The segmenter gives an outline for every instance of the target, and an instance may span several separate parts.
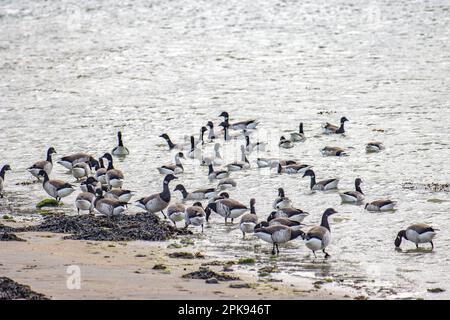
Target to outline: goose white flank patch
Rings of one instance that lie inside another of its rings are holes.
[[[328,190],[337,189],[339,181],[339,179],[328,179],[317,182],[315,174],[313,170],[309,169],[304,173],[303,177],[305,177],[309,176],[310,178],[310,189],[313,190],[319,190],[324,191]]]
[[[241,161],[237,161],[226,165],[228,171],[237,171],[244,170],[250,168],[250,164],[246,156],[245,152],[245,148],[242,144],[240,148],[241,152]]]
[[[118,145],[112,149],[111,154],[115,156],[123,157],[124,156],[129,155],[130,152],[129,152],[128,148],[125,147],[123,143],[121,130],[117,133],[118,141]]]
[[[279,254],[279,244],[283,244],[287,242],[295,239],[300,236],[303,238],[305,233],[299,229],[293,229],[289,227],[282,225],[274,225],[260,228],[254,230],[254,235],[260,239],[266,242],[273,244],[272,251],[272,255]]]
[[[217,179],[221,179],[228,178],[230,174],[230,172],[226,170],[220,170],[222,169],[216,170],[214,170],[212,163],[209,163],[208,166],[208,179],[212,180]]]
[[[204,230],[205,212],[200,202],[196,202],[191,206],[186,208],[185,211],[185,226],[187,227],[190,225],[197,226],[201,226],[202,232],[202,234]]]
[[[78,195],[75,201],[75,203],[77,210],[78,214],[80,214],[80,211],[89,211],[91,214],[94,208],[94,201],[96,197],[94,189],[91,184],[87,185],[87,191],[83,192],[79,194]]]
[[[133,191],[124,189],[112,189],[105,193],[105,198],[115,199],[121,202],[129,202],[135,193]]]
[[[209,199],[216,196],[218,192],[217,192],[215,188],[212,188],[198,189],[191,192],[187,192],[186,188],[181,184],[179,184],[175,187],[174,191],[180,191],[184,200],[200,200]]]
[[[240,222],[239,227],[243,234],[243,239],[247,233],[253,233],[254,229],[258,222],[258,218],[255,209],[255,200],[253,197],[250,201],[250,213],[247,213],[242,216]]]
[[[4,187],[5,175],[6,171],[10,171],[11,169],[11,167],[7,164],[3,166],[0,171],[0,198],[2,198],[4,197],[3,193]]]
[[[251,119],[253,120],[247,120],[233,123],[229,125],[230,128],[234,130],[254,129],[256,128],[259,123],[258,121]],[[223,111],[219,116],[224,118],[224,121],[229,122],[229,116],[228,112]]]
[[[280,218],[287,218],[293,221],[296,221],[300,223],[309,215],[309,213],[297,208],[289,207],[285,207],[287,208],[281,208],[276,211],[271,212],[271,213],[267,219],[269,222],[273,219]]]
[[[344,126],[345,122],[349,121],[346,117],[342,117],[340,120],[340,125],[339,127],[335,125],[331,124],[327,122],[327,123],[323,125],[323,129],[325,134],[341,134],[345,133],[345,128]]]
[[[174,163],[164,165],[158,168],[159,173],[164,175],[171,174],[179,174],[183,172],[184,168],[182,164],[180,159],[185,159],[184,154],[181,152],[177,152],[174,157]]]
[[[283,173],[292,174],[304,174],[308,169],[312,168],[312,166],[305,164],[291,164],[283,166],[281,163],[278,163],[277,168],[277,173],[279,174]]]
[[[362,180],[360,178],[356,178],[355,181],[355,191],[347,191],[339,194],[342,200],[342,202],[347,203],[354,203],[363,201],[365,197],[360,186],[362,184]]]
[[[305,135],[303,131],[303,123],[300,123],[299,126],[299,132],[294,132],[290,134],[290,140],[294,142],[302,142],[306,141],[306,139]]]
[[[40,170],[42,171],[38,174],[44,177],[43,185],[43,189],[47,192],[47,194],[56,199],[57,203],[58,202],[62,199],[61,198],[69,196],[69,195],[75,191],[74,186],[69,183],[59,180],[50,180],[47,174],[44,170]]]
[[[52,155],[56,153],[56,151],[53,147],[49,147],[47,151],[47,155],[46,160],[42,160],[35,163],[27,169],[31,174],[39,180],[40,180],[41,176],[39,176],[39,174],[40,170],[44,170],[47,174],[48,175],[50,175],[53,167]]]
[[[371,211],[378,211],[380,212],[385,211],[389,211],[393,210],[395,205],[396,205],[396,202],[391,200],[385,199],[380,199],[382,200],[378,200],[368,203],[366,203],[365,208],[366,210]]]
[[[108,165],[107,170],[105,174],[106,182],[110,189],[111,188],[122,188],[124,180],[124,176],[121,170],[115,169],[113,163],[113,159],[110,153],[106,153],[101,157],[108,160]]]
[[[175,227],[177,227],[176,222],[180,222],[185,220],[185,205],[181,203],[174,203],[176,204],[169,205],[167,209],[167,213],[169,220],[171,220]]]
[[[328,220],[328,217],[336,213],[337,213],[333,208],[329,208],[325,210],[322,216],[322,220],[320,226],[316,226],[311,228],[305,235],[305,241],[306,247],[313,251],[314,256],[316,257],[315,251],[322,250],[325,255],[325,258],[328,258],[330,255],[324,249],[330,244],[331,240],[331,231]]]
[[[96,211],[100,214],[107,216],[108,218],[122,214],[126,209],[127,203],[122,202],[115,199],[108,198],[104,198],[102,189],[96,189],[96,197],[93,206]]]
[[[288,148],[293,148],[295,146],[293,142],[292,141],[287,139],[283,136],[281,136],[279,143],[279,147],[281,148],[290,149]]]
[[[327,146],[320,150],[323,156],[348,156],[348,155],[343,148]]]
[[[72,170],[72,166],[77,163],[90,161],[89,160],[93,157],[87,153],[81,152],[80,153],[76,153],[68,156],[64,156],[56,162],[69,170]]]
[[[419,248],[419,244],[424,243],[431,243],[431,248],[433,251],[434,247],[433,240],[436,235],[436,229],[426,224],[420,223],[414,224],[409,226],[406,230],[401,230],[399,231],[395,240],[395,246],[398,248],[401,244],[403,238],[414,243],[417,249]]]
[[[87,177],[91,174],[91,167],[90,162],[79,162],[81,163],[77,163],[72,166],[72,174],[76,179],[77,180]]]
[[[380,142],[376,142],[375,141],[367,143],[365,149],[367,153],[373,153],[380,152],[380,151],[385,149],[384,144]]]
[[[249,209],[245,205],[234,199],[225,198],[212,203],[209,203],[207,207],[222,216],[225,220],[225,224],[227,224],[227,220],[230,219],[232,220],[232,224],[234,219],[244,214]]]
[[[161,212],[166,219],[166,216],[163,211],[170,203],[171,197],[169,186],[170,181],[177,179],[174,175],[170,174],[164,178],[163,183],[163,191],[160,193],[151,195],[147,197],[139,199],[135,204],[139,207],[145,210],[150,213]]]
[[[278,188],[278,196],[274,201],[272,205],[273,208],[276,209],[287,208],[292,206],[292,202],[289,198],[285,196],[284,189],[282,188]]]

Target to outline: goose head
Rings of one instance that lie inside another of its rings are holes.
[[[311,177],[315,177],[315,174],[313,170],[309,169],[304,173],[303,177],[309,176]]]
[[[180,191],[182,192],[186,190],[184,186],[181,184],[177,184],[174,190],[175,191]]]
[[[199,207],[203,209],[202,203],[200,202],[196,202],[192,205],[195,206]]]
[[[226,119],[230,118],[229,117],[229,116],[228,112],[225,111],[223,112],[218,116],[220,117],[224,117]]]
[[[267,219],[267,222],[269,222],[274,219],[275,219],[276,211],[272,211],[269,215]]]
[[[165,133],[162,134],[158,137],[165,139],[166,141],[170,140],[169,136]]]
[[[107,153],[104,154],[101,158],[107,159],[110,163],[112,160],[112,156],[111,154],[107,152]]]
[[[2,171],[6,172],[7,171],[11,171],[11,168],[9,164],[7,164],[2,167]],[[43,171],[42,169],[41,171]]]
[[[208,121],[206,127],[210,128],[208,129],[213,129],[214,127],[213,122],[212,121]]]
[[[404,230],[400,230],[402,231],[399,231],[396,238],[394,242],[395,246],[395,247],[399,248],[402,241],[402,238],[406,238],[406,231]]]
[[[345,122],[349,121],[345,116],[340,119],[341,124]]]
[[[183,153],[182,152],[178,152],[180,153],[177,153],[177,157],[180,159],[186,159]]]
[[[164,179],[164,183],[167,183],[167,185],[170,181],[178,179],[177,177],[172,174],[168,174]]]
[[[338,212],[333,208],[329,208],[327,209],[326,209],[323,215],[328,217],[329,216],[333,215],[334,214]]]
[[[56,154],[57,153],[55,149],[52,147],[51,147],[47,150],[47,154],[49,155]]]

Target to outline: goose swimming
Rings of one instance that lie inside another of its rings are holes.
[[[40,169],[46,171],[49,176],[53,168],[52,155],[56,153],[56,151],[53,147],[49,147],[47,151],[47,155],[46,160],[42,160],[35,163],[30,167],[27,170],[35,177],[39,180],[40,180],[41,176],[39,176]]]
[[[281,136],[279,143],[279,147],[287,149],[292,148],[294,147],[294,143],[290,140],[287,139],[283,136]]]
[[[344,126],[345,122],[349,121],[346,117],[342,117],[340,120],[340,125],[339,127],[335,125],[331,124],[327,122],[323,127],[325,135],[326,134],[340,134],[345,133],[345,129]]]
[[[282,188],[278,188],[278,196],[274,201],[272,207],[275,209],[288,208],[292,206],[292,202],[289,198],[285,196],[284,189]]]
[[[383,200],[377,200],[370,203],[366,203],[365,208],[366,210],[371,211],[376,211],[380,212],[393,210],[395,205],[397,204],[395,203],[397,202],[386,199],[381,199]]]
[[[183,172],[184,170],[183,166],[180,160],[181,159],[185,159],[183,152],[179,152],[175,154],[174,160],[174,164],[167,164],[157,168],[160,174],[165,174],[163,175],[170,174],[178,174]]]
[[[262,168],[267,167],[273,168],[278,167],[278,164],[282,164],[280,165],[283,166],[296,164],[298,163],[294,160],[282,160],[275,158],[257,158],[257,163],[258,167]]]
[[[347,191],[339,194],[342,200],[342,202],[347,203],[351,203],[360,202],[364,200],[364,194],[361,189],[360,185],[362,184],[362,180],[360,178],[356,178],[355,181],[355,191]]]
[[[111,152],[112,155],[117,156],[124,156],[129,155],[129,150],[123,144],[121,131],[120,130],[117,134],[118,138],[118,146],[114,147]]]
[[[327,146],[320,150],[323,156],[348,156],[348,155],[343,148]]]
[[[250,120],[242,121],[231,124],[230,125],[229,127],[234,130],[253,129],[257,128],[256,127],[259,123],[258,121],[251,119],[253,120]],[[224,118],[224,121],[228,122],[229,120],[229,116],[228,112],[223,111],[219,116]]]
[[[218,183],[217,187],[215,188],[218,190],[223,190],[228,189],[235,188],[237,185],[236,181],[230,178],[225,178],[227,179],[221,179]]]
[[[279,174],[283,173],[292,174],[299,174],[304,173],[311,168],[312,168],[312,166],[304,164],[297,164],[299,163],[287,165],[283,166],[282,165],[281,163],[278,163],[277,168],[277,173]],[[277,164],[275,163],[274,162],[272,166],[274,166]]]
[[[325,258],[328,258],[330,256],[325,250],[331,241],[331,232],[328,220],[328,217],[336,213],[337,213],[333,208],[329,208],[325,210],[322,216],[322,220],[320,226],[316,226],[312,228],[306,233],[304,238],[307,248],[313,251],[314,257],[316,257],[315,251],[322,250],[325,255]]]
[[[294,132],[290,134],[290,140],[294,142],[302,142],[306,141],[306,138],[303,131],[303,123],[300,123],[299,126],[299,132]]]
[[[164,133],[159,136],[159,137],[165,139],[168,145],[169,149],[169,150],[178,149],[182,150],[186,148],[189,145],[187,144],[177,144],[173,143],[168,134]]]
[[[208,166],[208,179],[212,180],[217,179],[221,179],[228,178],[230,174],[230,172],[225,170],[214,170],[212,163],[209,163]]]
[[[367,143],[365,149],[367,153],[371,153],[380,152],[380,151],[385,149],[384,144],[380,142],[376,142],[375,141]]]
[[[240,148],[241,152],[241,161],[237,161],[226,165],[228,171],[237,171],[244,170],[250,168],[250,164],[246,156],[245,152],[245,148],[242,144]]]
[[[311,190],[319,190],[324,191],[328,190],[337,189],[339,181],[339,179],[329,179],[316,182],[316,179],[314,171],[310,169],[309,169],[304,173],[303,177],[309,176],[311,178],[310,187]]]

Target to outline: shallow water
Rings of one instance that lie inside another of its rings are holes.
[[[448,1],[375,1],[369,4],[357,1],[226,1],[113,1],[92,3],[88,1],[17,2],[4,0],[0,5],[0,122],[2,149],[0,164],[9,163],[15,171],[7,173],[5,198],[0,200],[2,214],[9,213],[21,218],[36,217],[34,205],[46,196],[40,184],[20,185],[32,181],[25,169],[43,156],[49,146],[55,147],[59,156],[85,150],[99,156],[116,144],[115,133],[121,128],[131,155],[116,165],[126,174],[126,188],[138,191],[139,197],[160,191],[162,178],[156,171],[157,165],[172,161],[159,134],[167,131],[176,143],[212,119],[218,125],[218,114],[226,109],[233,119],[257,118],[262,122],[254,136],[270,142],[268,151],[259,155],[298,159],[314,166],[318,179],[340,177],[341,190],[352,190],[354,177],[361,176],[367,201],[385,197],[399,201],[394,213],[367,213],[362,206],[342,205],[336,192],[312,193],[308,192],[309,180],[295,175],[280,175],[255,167],[256,154],[251,155],[252,171],[231,174],[238,181],[238,188],[231,192],[232,197],[246,203],[254,196],[259,217],[268,215],[278,187],[283,186],[295,205],[311,213],[304,223],[318,224],[324,208],[334,207],[339,213],[331,219],[332,243],[328,250],[332,257],[324,263],[320,255],[316,261],[299,240],[282,247],[280,258],[269,260],[270,246],[256,239],[243,241],[237,226],[225,227],[221,219],[215,218],[203,236],[199,234],[196,246],[207,254],[229,258],[248,256],[263,260],[258,264],[275,263],[283,272],[276,277],[295,282],[296,277],[333,278],[341,286],[355,287],[374,298],[450,298],[450,278],[447,271],[450,261],[450,197],[448,193],[401,189],[403,182],[449,183],[450,133],[449,93],[450,47],[450,6]],[[397,232],[415,222],[429,223],[440,229],[433,252],[416,251],[411,243],[402,243],[403,252],[394,250],[393,242]],[[187,161],[185,173],[179,179],[189,189],[211,185],[206,178],[206,169]],[[297,128],[300,121],[304,122],[307,141],[289,150],[278,150],[277,143],[279,136]],[[346,136],[323,136],[320,127],[326,121],[336,123],[343,114],[349,119]],[[342,158],[322,157],[318,150],[326,145],[346,147],[351,156]],[[372,140],[384,141],[387,150],[378,154],[365,154],[364,144]],[[225,155],[230,162],[235,156],[240,142],[228,144]],[[60,165],[55,165],[52,177],[73,180]],[[59,210],[74,214],[74,193]],[[447,289],[442,294],[426,293],[431,288]]]

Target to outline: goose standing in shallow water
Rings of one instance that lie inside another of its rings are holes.
[[[274,201],[272,206],[275,209],[287,208],[292,206],[292,202],[289,198],[285,196],[284,189],[282,188],[278,188],[278,196]]]
[[[395,247],[399,248],[403,238],[412,242],[415,243],[417,250],[420,243],[431,243],[431,250],[435,249],[432,241],[436,234],[436,231],[437,230],[426,224],[420,223],[411,225],[405,230],[399,231],[397,236],[395,240]]]
[[[47,151],[47,155],[46,160],[42,160],[35,163],[30,167],[27,170],[35,177],[39,180],[40,180],[41,176],[39,176],[40,169],[46,171],[48,175],[50,175],[53,167],[52,155],[56,153],[56,150],[52,147],[50,147]]]
[[[171,220],[176,228],[177,228],[176,222],[179,222],[185,220],[185,205],[181,203],[177,203],[170,205],[167,209],[167,213],[169,220]]]
[[[245,205],[234,199],[224,198],[226,199],[221,199],[216,201],[212,203],[209,203],[207,207],[220,215],[225,218],[225,224],[227,224],[227,221],[230,217],[232,221],[236,218],[244,214],[248,209]]]
[[[93,157],[87,153],[82,152],[78,153],[67,156],[62,157],[61,159],[56,162],[69,170],[72,170],[73,165],[77,163],[91,161],[89,160]]]
[[[121,131],[119,131],[117,135],[118,137],[118,146],[114,147],[111,152],[112,155],[122,157],[128,155],[129,155],[129,150],[123,144]]]
[[[281,136],[279,143],[279,147],[287,149],[292,148],[294,147],[294,143],[290,140],[287,139],[283,136]]]
[[[304,240],[305,238],[305,243],[308,248],[313,251],[314,257],[316,257],[315,251],[322,250],[325,255],[325,258],[328,258],[330,256],[325,250],[331,241],[331,232],[328,220],[328,217],[336,213],[337,213],[333,208],[329,208],[325,210],[322,216],[321,226],[316,226],[310,229],[305,235]]]
[[[324,191],[328,190],[337,189],[339,181],[339,179],[328,179],[317,182],[316,183],[316,179],[314,171],[310,169],[309,169],[304,173],[303,177],[309,176],[311,178],[310,187],[311,190],[319,190]]]
[[[106,153],[101,157],[108,160],[108,165],[107,170],[105,174],[105,178],[106,182],[110,189],[113,188],[122,188],[123,183],[124,181],[124,177],[123,172],[119,170],[114,168],[113,161],[112,157],[110,153]]]
[[[355,181],[355,191],[347,191],[339,194],[342,200],[342,202],[347,203],[351,203],[360,202],[364,200],[364,194],[361,189],[360,185],[362,184],[362,180],[360,178],[356,178]]]
[[[230,128],[234,130],[254,129],[256,128],[256,127],[259,123],[258,121],[251,119],[253,120],[249,120],[237,122],[229,125]],[[225,122],[229,122],[229,116],[228,112],[223,111],[219,116],[219,117],[223,117]]]
[[[78,195],[75,201],[75,203],[77,210],[78,214],[80,214],[80,211],[89,211],[91,214],[94,207],[94,201],[96,197],[94,189],[89,183],[87,186],[87,191],[83,192],[79,194]]]
[[[379,142],[370,142],[366,145],[365,149],[367,153],[371,153],[380,152],[380,151],[385,149],[383,143]]]
[[[6,171],[10,171],[11,169],[9,165],[7,164],[5,165],[4,165],[0,171],[0,198],[3,198],[3,193],[4,185],[5,175]]]
[[[75,190],[71,184],[60,180],[50,180],[47,174],[44,170],[40,170],[42,171],[38,174],[44,177],[43,186],[44,190],[48,193],[47,194],[56,199],[57,202],[60,202],[61,198],[65,197],[69,195],[73,192],[75,191]]]
[[[147,197],[139,199],[136,203],[136,207],[137,206],[145,210],[149,213],[161,212],[166,219],[166,216],[163,211],[170,203],[171,197],[169,186],[170,181],[174,180],[178,178],[171,174],[169,174],[164,178],[163,185],[163,191],[160,193],[151,195]]]
[[[213,188],[199,189],[193,191],[189,193],[186,189],[182,184],[178,184],[175,188],[174,191],[180,191],[182,195],[184,201],[187,200],[202,200],[211,198],[217,195],[217,191]]]
[[[178,174],[184,172],[184,169],[180,159],[185,159],[183,152],[179,152],[175,154],[174,160],[174,164],[170,164],[164,165],[158,168],[159,173],[164,175],[169,174]]]
[[[204,228],[205,212],[200,202],[196,202],[191,206],[186,208],[185,211],[185,225],[186,229],[191,224],[195,226],[201,226],[203,234]]]
[[[119,201],[115,199],[106,198],[103,196],[103,192],[101,188],[96,190],[96,195],[97,195],[94,201],[93,206],[97,212],[104,215],[108,217],[108,219],[112,216],[114,216],[122,214],[126,209],[127,203]]]
[[[273,244],[272,255],[279,254],[279,249],[278,245],[282,244],[295,239],[300,236],[303,238],[305,233],[299,229],[293,229],[289,227],[282,225],[274,225],[260,228],[254,230],[254,235],[266,242]]]
[[[345,133],[345,129],[344,126],[345,122],[349,121],[346,117],[342,117],[340,120],[340,125],[339,127],[335,125],[331,124],[327,122],[323,127],[325,135],[326,134],[341,134]]]
[[[302,142],[306,141],[306,138],[303,131],[303,123],[300,123],[299,126],[299,132],[294,132],[290,134],[290,140],[294,142]]]
[[[244,214],[241,218],[239,227],[243,234],[243,238],[245,239],[246,232],[247,233],[253,233],[254,229],[258,222],[258,218],[255,209],[255,200],[253,197],[250,201],[250,213]]]
[[[396,203],[396,202],[387,199],[383,199],[381,200],[377,200],[370,203],[366,203],[365,208],[366,210],[371,211],[376,211],[380,212],[393,210]]]

